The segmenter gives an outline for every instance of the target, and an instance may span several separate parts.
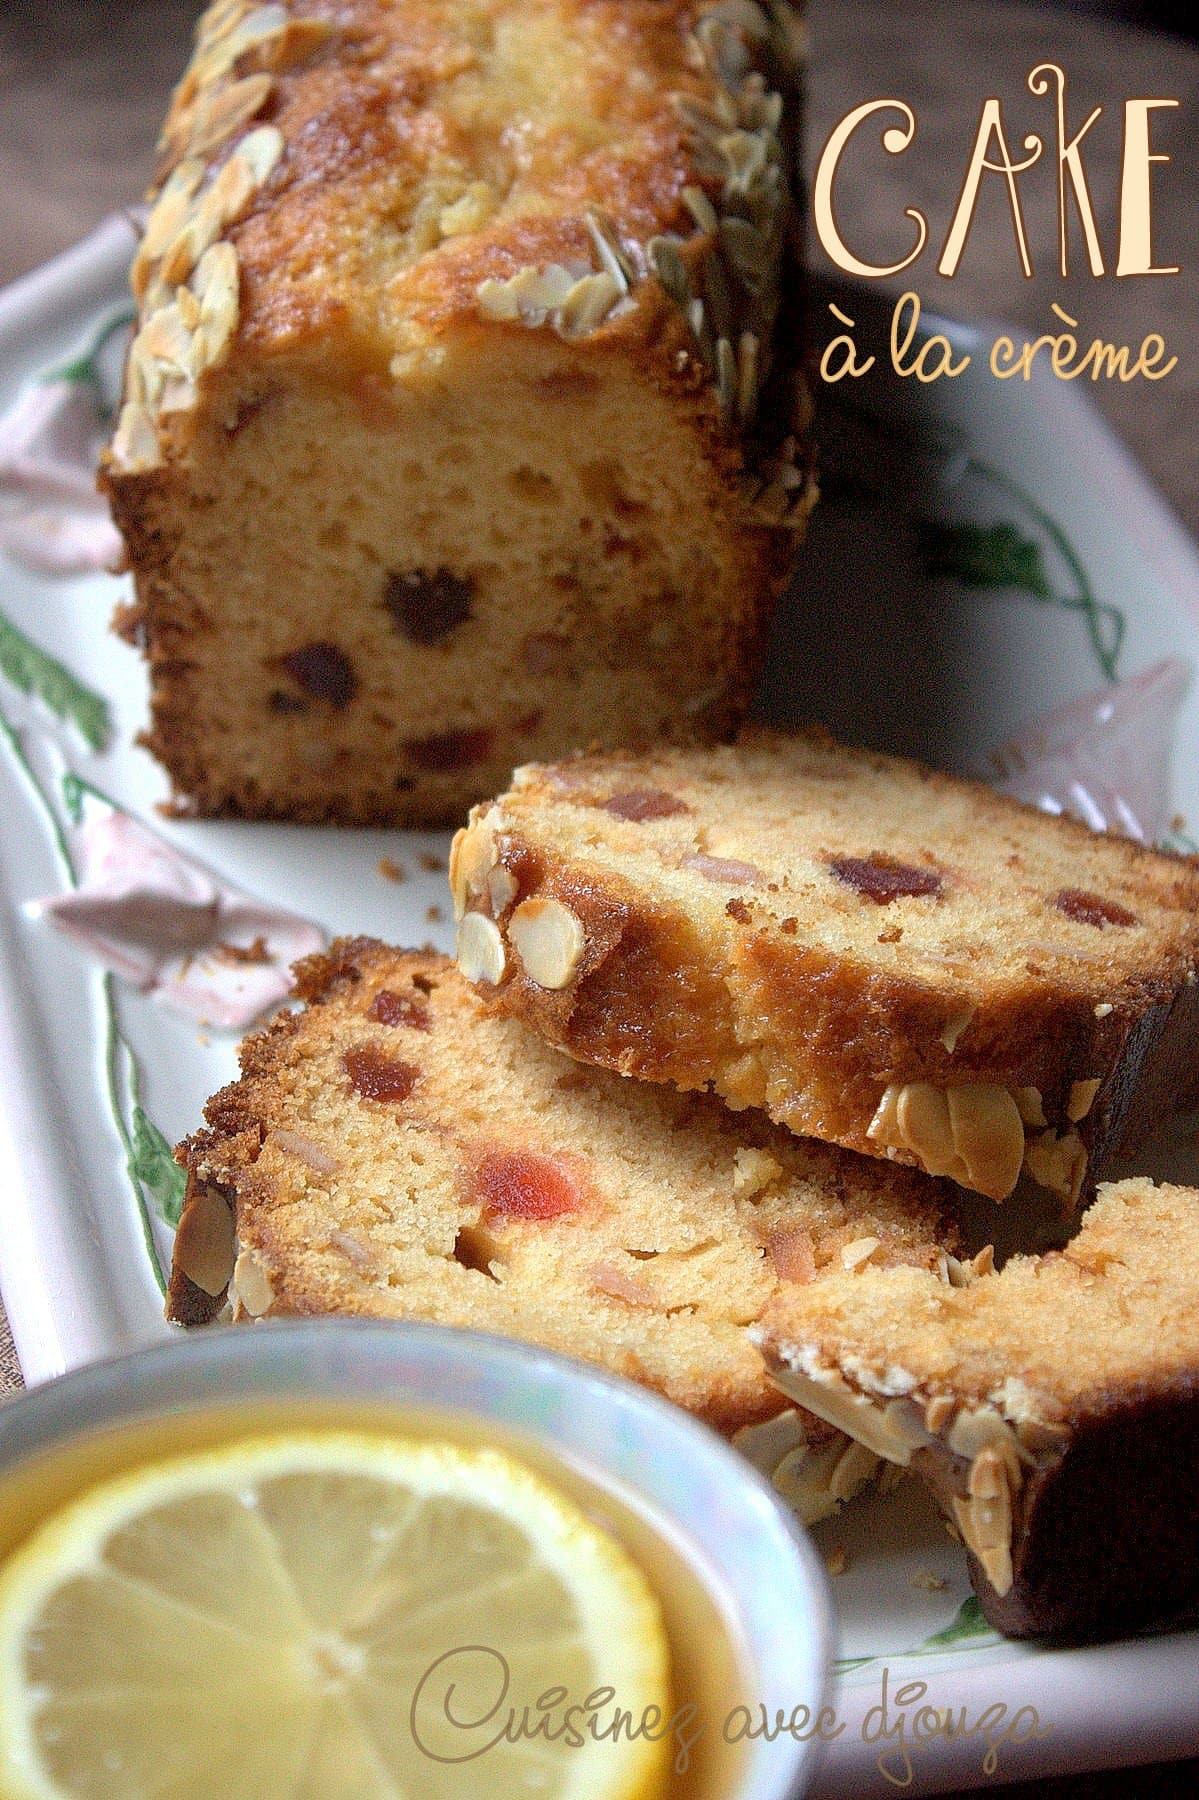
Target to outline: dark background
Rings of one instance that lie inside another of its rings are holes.
[[[1042,4],[1060,3],[1072,10],[1105,15],[1138,25],[1163,30],[1194,41],[1199,39],[1199,7],[1191,0],[1186,6],[1174,0],[1037,0]]]

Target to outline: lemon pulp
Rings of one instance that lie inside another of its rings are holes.
[[[155,1463],[99,1485],[46,1522],[0,1571],[0,1800],[191,1800],[217,1792],[232,1800],[509,1800],[651,1800],[665,1791],[670,1659],[660,1606],[640,1569],[606,1531],[516,1460],[495,1450],[362,1434],[288,1432]]]

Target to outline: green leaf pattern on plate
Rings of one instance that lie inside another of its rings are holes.
[[[140,1104],[135,1104],[132,1113],[132,1145],[131,1162],[132,1172],[153,1197],[161,1218],[172,1227],[177,1226],[181,1215],[186,1184],[185,1172],[175,1161],[168,1141],[148,1117]]]
[[[920,1650],[931,1650],[945,1647],[982,1636],[994,1636],[992,1629],[984,1616],[977,1596],[972,1594],[962,1604],[950,1625],[926,1638],[920,1646]]]
[[[927,572],[934,576],[949,576],[972,588],[1014,589],[1037,601],[1081,614],[1097,660],[1106,679],[1113,682],[1118,678],[1118,663],[1127,625],[1122,609],[1096,598],[1087,570],[1061,526],[1023,489],[1000,470],[979,459],[967,457],[965,469],[1015,502],[1035,523],[1058,552],[1070,572],[1076,592],[1062,594],[1050,582],[1041,545],[1006,520],[986,526],[969,523],[946,524],[931,520],[917,520]]]
[[[0,671],[23,694],[36,696],[62,721],[72,723],[92,750],[104,749],[110,737],[110,718],[108,704],[102,696],[79,681],[61,662],[37,645],[0,612]]]
[[[918,521],[925,570],[933,577],[952,577],[969,587],[982,589],[1007,587],[1019,589],[1042,601],[1053,598],[1040,546],[1006,522],[984,527],[972,524],[946,524],[933,520]]]
[[[1001,1640],[986,1620],[977,1597],[972,1593],[961,1605],[948,1625],[907,1649],[882,1652],[873,1655],[839,1659],[834,1665],[837,1675],[851,1674],[861,1668],[898,1657],[911,1658],[960,1649],[984,1648]]]
[[[107,971],[101,978],[105,1026],[104,1070],[113,1123],[120,1139],[151,1269],[160,1291],[166,1293],[166,1281],[155,1243],[148,1194],[165,1222],[174,1223],[168,1210],[176,1205],[176,1188],[161,1164],[162,1153],[170,1154],[166,1140],[147,1118],[140,1101],[140,1073],[135,1056],[118,1023],[114,983]],[[39,779],[19,732],[0,708],[0,737],[7,745],[20,772],[47,821],[64,872],[71,887],[78,885],[75,863],[60,814]],[[63,800],[69,817],[78,822],[82,794],[91,784],[69,772],[63,779]]]
[[[111,341],[121,332],[135,323],[136,313],[130,305],[120,308],[100,323],[84,350],[64,363],[55,365],[41,372],[37,379],[40,383],[61,382],[86,387],[91,390],[99,417],[108,422],[115,416],[118,392],[106,375],[102,362],[103,353]]]

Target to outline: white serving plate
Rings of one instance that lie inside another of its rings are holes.
[[[953,326],[955,346],[977,352],[968,376],[920,389],[891,380],[825,396],[826,496],[770,658],[762,709],[772,717],[819,717],[845,736],[961,768],[984,769],[986,754],[1037,713],[1102,685],[1123,620],[1116,672],[1130,675],[1171,654],[1199,663],[1199,558],[1194,545],[1077,388],[1049,379],[999,385],[984,370],[985,336]],[[168,1264],[171,1234],[125,1166],[135,1064],[145,1113],[171,1143],[198,1124],[204,1099],[235,1072],[235,1044],[114,983],[21,908],[63,883],[47,812],[69,767],[251,893],[309,915],[326,928],[451,948],[445,880],[420,860],[445,858],[446,835],[166,821],[155,814],[166,780],[133,739],[145,713],[141,661],[107,631],[124,583],[109,576],[63,579],[32,575],[0,559],[0,611],[109,701],[115,732],[100,755],[0,675],[0,704],[27,758],[0,749],[0,1283],[28,1383],[167,1335],[153,1262]],[[978,1625],[961,1557],[913,1483],[889,1503],[865,1502],[816,1530],[825,1553],[844,1548],[849,1566],[833,1585],[840,1612],[839,1734],[827,1749],[814,1791],[828,1797],[921,1792],[1199,1752],[1199,1633],[1177,1633],[1081,1652],[1012,1646]],[[67,361],[122,304],[131,232],[118,221],[0,297],[0,411],[29,376]],[[929,580],[917,521],[929,517],[985,528],[1004,524],[1038,550],[1048,598],[1007,586]],[[1183,705],[1174,754],[1173,795],[1178,814],[1199,821],[1199,692]],[[911,1745],[912,1719],[920,1707],[951,1708],[957,1739]],[[1083,567],[1095,600],[1080,609],[1070,557]],[[378,873],[384,854],[408,869],[400,886]],[[891,1735],[877,1742],[884,1672]],[[902,1716],[912,1763],[904,1768],[895,1727]],[[928,1690],[896,1703],[896,1688],[919,1680]],[[1177,1141],[1161,1152],[1179,1169]]]

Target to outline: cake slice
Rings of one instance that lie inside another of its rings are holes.
[[[982,1258],[945,1281],[929,1269],[866,1267],[777,1294],[751,1335],[762,1345],[775,1379],[787,1394],[895,1463],[914,1466],[936,1493],[969,1551],[972,1578],[987,1619],[1008,1635],[1108,1636],[1183,1619],[1199,1612],[1199,1192],[1138,1178],[1105,1186],[1064,1251],[1012,1259],[996,1274]]]
[[[363,824],[456,822],[521,760],[594,742],[705,741],[731,730],[749,703],[766,623],[815,495],[800,328],[802,14],[784,0],[303,0],[218,0],[199,20],[196,51],[167,116],[159,183],[132,273],[139,319],[104,477],[137,591],[118,624],[149,662],[151,723],[145,742],[169,772],[180,811]]]
[[[1174,1105],[1199,1099],[1199,861],[1155,852],[906,761],[837,746],[825,735],[754,732],[733,747],[587,756],[518,770],[509,793],[476,811],[455,844],[451,869],[462,966],[496,1005],[578,1059],[684,1089],[711,1087],[734,1107],[760,1107],[794,1131],[926,1169],[998,1200],[1012,1191],[1022,1168],[1073,1205],[1115,1149]]]
[[[170,1288],[169,1317],[190,1325],[227,1309],[237,1321],[277,1314],[345,1313],[439,1323],[507,1334],[589,1360],[653,1388],[737,1440],[809,1516],[841,1499],[873,1471],[877,1460],[814,1419],[798,1416],[770,1381],[747,1330],[787,1283],[820,1280],[849,1263],[898,1261],[939,1268],[957,1241],[940,1183],[792,1137],[757,1115],[731,1115],[714,1099],[629,1083],[570,1062],[517,1023],[490,1015],[448,960],[357,939],[298,965],[303,1011],[285,1013],[242,1047],[242,1077],[208,1103],[209,1128],[180,1147],[189,1178]]]

